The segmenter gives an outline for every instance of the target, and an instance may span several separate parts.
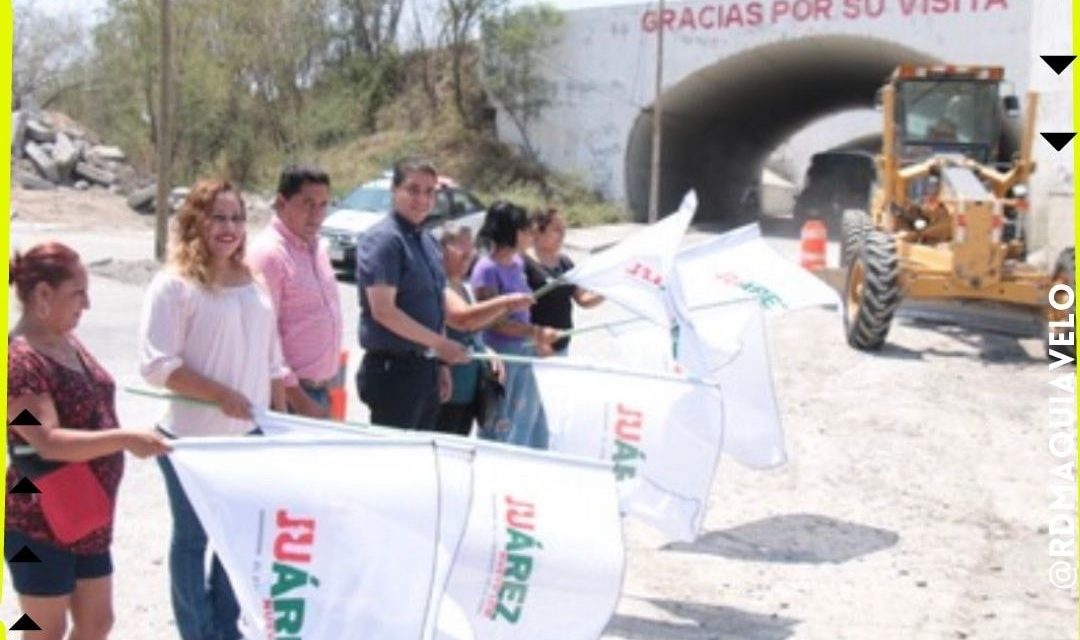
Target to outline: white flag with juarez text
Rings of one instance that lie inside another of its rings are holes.
[[[724,407],[722,397],[714,386],[689,382],[670,375],[614,370],[566,361],[551,360],[533,363],[551,434],[550,446],[553,450],[612,463],[623,513],[644,521],[673,540],[686,541],[695,539],[701,528],[722,443]]]
[[[613,612],[619,596],[623,566],[623,548],[615,482],[609,464],[453,437],[422,435],[395,438],[384,431],[343,430],[334,438],[325,424],[272,414],[259,417],[264,430],[288,436],[202,439],[179,442],[171,458],[185,490],[235,588],[247,639],[303,637],[312,640],[341,639],[343,629],[362,630],[367,637],[464,639],[553,637],[584,640],[598,637]]]
[[[473,498],[467,524],[440,607],[436,639],[443,640],[530,640],[541,638],[568,640],[594,640],[600,636],[617,605],[623,573],[624,551],[615,485],[608,466],[531,451],[480,445],[473,461]]]
[[[430,442],[367,438],[301,441],[251,437],[187,440],[178,442],[169,458],[236,592],[247,638],[339,639],[352,631],[379,638],[420,638],[435,606],[430,597],[439,540],[439,495],[435,447]]]
[[[723,398],[723,451],[744,466],[754,469],[774,468],[788,461],[780,413],[774,389],[763,310],[756,299],[740,298],[691,308],[688,313],[691,322],[684,323],[676,335],[643,321],[613,324],[609,331],[615,338],[627,366],[641,370],[671,372],[687,369],[702,377],[715,381]]]
[[[676,264],[688,305],[692,307],[739,298],[753,298],[769,313],[776,313],[816,306],[840,306],[840,300],[836,291],[818,277],[781,255],[764,240],[757,223],[735,229],[706,242],[683,250],[678,253]]]

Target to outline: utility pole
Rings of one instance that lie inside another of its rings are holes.
[[[165,261],[167,250],[167,231],[169,211],[169,199],[171,180],[171,116],[171,99],[170,92],[172,81],[170,0],[160,0],[160,96],[157,123],[157,180],[155,246],[155,259],[160,262]]]
[[[650,224],[658,220],[659,212],[661,140],[662,106],[663,53],[664,15],[664,0],[658,0],[655,82],[654,101],[652,119],[652,149],[650,171],[650,184],[648,218]]]

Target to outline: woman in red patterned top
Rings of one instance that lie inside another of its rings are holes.
[[[106,638],[113,621],[110,551],[113,507],[123,468],[123,450],[142,458],[168,452],[166,441],[151,431],[119,430],[114,404],[115,385],[111,377],[72,334],[83,311],[89,307],[87,273],[76,252],[59,243],[45,243],[13,258],[10,264],[10,281],[22,305],[22,315],[9,336],[8,387],[8,422],[28,411],[41,425],[9,425],[7,440],[11,463],[7,472],[5,546],[9,559],[25,547],[40,559],[41,563],[9,562],[9,568],[22,610],[43,630],[28,634],[35,639],[59,640],[65,636],[68,612],[72,618],[71,638],[85,640]],[[86,461],[89,473],[67,489],[60,510],[55,505],[56,494],[46,496],[53,479],[80,469],[72,464]],[[73,515],[89,502],[82,492],[88,487],[102,507],[93,515]],[[40,486],[41,493],[11,493],[24,476]]]

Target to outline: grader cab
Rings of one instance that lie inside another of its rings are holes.
[[[1047,296],[1053,280],[1072,284],[1071,248],[1060,258],[1052,275],[1024,261],[1027,253],[1024,218],[1027,212],[1027,182],[1035,167],[1030,157],[1034,133],[1035,94],[1029,94],[1020,150],[1009,163],[997,162],[1003,115],[1016,109],[1015,98],[1001,99],[998,92],[1004,71],[1000,67],[903,65],[896,69],[880,93],[884,120],[882,151],[876,160],[878,179],[867,211],[849,209],[843,213],[841,258],[848,268],[844,301],[845,332],[850,346],[868,351],[883,346],[897,307],[904,297],[922,299],[977,299],[1017,304],[1041,309],[1047,307]]]

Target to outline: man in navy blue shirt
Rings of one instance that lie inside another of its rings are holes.
[[[432,164],[412,157],[395,163],[392,181],[393,211],[360,237],[357,248],[357,279],[361,312],[359,327],[360,346],[366,351],[357,378],[358,397],[370,407],[372,423],[411,429],[433,430],[441,397],[450,396],[450,378],[446,364],[458,364],[469,360],[464,346],[445,337],[444,291],[446,280],[438,242],[421,226],[434,205],[438,175]]]

